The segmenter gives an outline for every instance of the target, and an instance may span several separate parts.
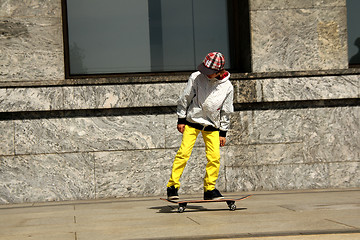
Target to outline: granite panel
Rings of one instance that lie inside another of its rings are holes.
[[[26,0],[10,0],[12,1],[4,0],[0,0],[0,17],[7,16],[31,16],[44,17],[42,16],[51,17],[61,17],[61,1],[59,0],[53,1],[55,0],[34,0],[30,1]]]
[[[180,93],[178,89],[180,88],[179,84],[159,84],[145,85],[115,85],[93,86],[52,87],[26,88],[11,88],[7,89],[3,88],[0,89],[0,103],[1,101],[0,111],[6,112],[25,111],[61,110],[94,109],[124,108],[131,107],[175,106]]]
[[[256,111],[255,114],[254,125],[253,129],[255,129],[254,133],[252,136],[252,143],[291,143],[302,142],[303,139],[302,134],[302,127],[303,123],[302,118],[302,110],[278,110]]]
[[[145,196],[166,195],[166,185],[170,177],[173,160],[176,154],[176,149],[155,149],[151,150],[106,152],[101,152],[95,153],[97,190],[97,198],[116,197]],[[193,153],[186,166],[181,179],[181,187],[178,194],[203,193],[203,178],[205,175],[206,159],[204,149],[194,147]],[[222,167],[217,185],[220,189],[224,189],[225,183],[223,167]]]
[[[81,117],[73,118],[59,118],[43,119],[17,120],[15,123],[15,154],[53,153],[72,152],[100,151],[106,150],[140,149],[159,148],[163,148],[165,140],[164,133],[164,123],[159,116],[153,115],[139,115],[135,116],[90,117],[86,118]]]
[[[173,84],[150,84],[116,85],[86,86],[64,87],[64,109],[80,109],[84,108],[99,109],[115,108],[138,107],[161,106],[175,106],[180,92],[178,90],[182,88],[183,84],[175,83]]]
[[[262,100],[266,102],[282,101],[307,100],[337,99],[346,98],[355,98],[359,97],[359,93],[358,88],[360,84],[360,80],[359,76],[353,75],[345,75],[341,76],[335,76],[313,77],[291,78],[269,79],[259,80],[259,82],[262,86]]]
[[[227,135],[227,144],[231,145],[250,144],[252,140],[251,136],[253,135],[256,130],[255,128],[254,130],[255,125],[253,124],[255,116],[255,111],[236,111],[231,115],[230,124],[231,122],[230,128]]]
[[[275,164],[277,165],[292,164],[297,164],[304,163],[303,143],[291,143],[289,144],[272,144],[250,145],[242,145],[230,146],[226,147],[226,154],[224,155],[225,165],[228,167],[238,167]]]
[[[234,87],[234,103],[247,103],[256,102],[258,98],[259,93],[258,95],[257,86],[258,80],[237,80],[239,81],[234,81],[232,82]]]
[[[319,61],[316,52],[316,26],[314,10],[304,9],[290,9],[292,10],[270,11],[255,11],[251,13],[252,39],[252,55],[253,71],[258,72],[295,71],[316,69]],[[297,18],[297,22],[292,20]],[[305,39],[303,36],[307,36]]]
[[[230,135],[231,133],[231,144],[241,144],[245,143],[250,144],[279,143],[292,143],[301,142],[303,138],[302,135],[302,110],[289,110],[274,110],[252,111],[235,112],[233,115]]]
[[[316,16],[317,26],[317,37],[318,53],[320,60],[320,66],[326,66],[322,69],[344,69],[348,68],[347,47],[347,14],[346,7],[329,7],[327,10],[320,9]]]
[[[346,0],[313,0],[314,7],[318,7],[322,8],[323,7],[342,7],[346,6]]]
[[[63,107],[64,110],[87,109],[96,109],[96,99],[97,95],[98,95],[96,91],[97,87],[95,86],[72,86],[70,87],[62,87],[63,95],[64,106]]]
[[[23,51],[25,52],[6,50],[7,51],[0,50],[0,65],[3,66],[0,70],[0,81],[8,81],[12,80],[17,81],[31,81],[35,80],[56,79],[64,79],[64,58],[63,51],[30,51]]]
[[[360,165],[359,158],[357,162],[345,162],[329,163],[330,183],[331,186],[335,188],[356,188],[360,187]]]
[[[232,180],[227,183],[227,191],[233,192],[240,191],[267,190],[280,190],[303,189],[307,189],[326,188],[330,186],[329,172],[329,168],[328,164],[291,164],[287,165],[259,165],[253,166],[231,167],[226,167],[226,178]]]
[[[20,18],[16,17],[14,18],[0,18],[0,23],[1,35],[0,39],[1,43],[0,47],[0,51],[5,52],[11,51],[20,52],[29,52],[29,49],[33,49],[37,52],[58,52],[63,51],[63,44],[62,33],[61,18],[54,18],[26,17]]]
[[[359,160],[360,152],[360,128],[359,107],[344,107],[340,108],[333,108],[311,109],[306,110],[303,127],[304,137],[304,154],[306,162],[334,162],[357,161]]]
[[[123,85],[119,85],[105,86],[95,87],[96,97],[96,106],[99,108],[107,108],[128,107],[151,106],[175,106],[181,91],[185,85],[185,83],[173,83],[171,84],[143,84]]]
[[[259,163],[257,160],[256,145],[228,145],[224,147],[223,148],[225,153],[223,157],[225,167],[240,167],[256,165]]]
[[[159,150],[133,151],[101,152],[95,153],[95,169],[97,198],[119,197],[140,196],[149,196],[166,194],[166,185],[170,175],[173,157],[175,154],[174,150]]]
[[[27,155],[12,157],[0,157],[1,168],[0,169],[0,204],[14,203],[35,202],[54,201],[69,200],[90,199],[95,197],[94,176],[94,162],[92,154],[84,153],[75,153],[73,154]]]
[[[252,45],[252,64],[254,72],[306,71],[309,70],[330,69],[346,69],[348,66],[346,56],[347,56],[346,43],[346,20],[342,14],[344,15],[345,7],[334,7],[317,9],[313,8],[307,9],[303,8],[295,9],[251,11]]]
[[[14,155],[14,122],[10,121],[0,121],[0,156],[5,155]],[[0,165],[1,167],[1,163]]]
[[[62,92],[61,88],[46,87],[42,88],[0,88],[0,112],[8,112],[31,111],[39,111],[59,109],[63,109],[62,96]]]
[[[11,80],[22,81],[28,81],[48,79],[64,79],[64,69],[62,29],[61,17],[33,17],[28,15],[26,16],[4,17],[0,19],[0,27],[1,31],[0,40],[1,44],[0,51],[0,63],[3,67],[0,71],[0,81],[7,81]]]

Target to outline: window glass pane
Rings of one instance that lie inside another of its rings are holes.
[[[221,51],[227,59],[226,67],[230,67],[227,14],[227,0],[186,0],[180,1],[168,0],[72,0],[67,2],[70,74],[97,74],[112,73],[145,72],[180,71],[195,70],[197,65],[201,62],[207,53],[211,51]]]
[[[360,64],[360,13],[360,1],[358,0],[347,0],[347,11],[348,17],[347,15],[348,29],[348,43],[349,63],[352,64]]]
[[[130,0],[126,1],[112,0],[73,0],[67,1],[68,17],[69,52],[70,58],[70,74],[83,74],[125,72],[131,72],[150,71],[150,49],[148,15],[148,7],[147,0]]]
[[[195,39],[196,47],[195,45],[196,60],[195,58],[196,63],[201,62],[206,54],[213,51],[218,51],[224,54],[226,61],[225,68],[229,68],[230,58],[228,32],[227,6],[226,1],[212,0],[194,0],[195,18],[194,29],[195,35]]]

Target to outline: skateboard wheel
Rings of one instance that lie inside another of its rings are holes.
[[[229,207],[231,211],[235,211],[236,209],[236,205],[235,204],[231,204],[230,206],[229,204]]]
[[[185,207],[181,206],[178,208],[178,213],[183,213],[185,209]]]

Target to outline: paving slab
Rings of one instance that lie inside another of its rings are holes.
[[[237,202],[237,211],[230,211],[226,203],[222,202],[199,204],[188,204],[184,213],[177,213],[177,205],[160,200],[158,197],[138,198],[108,199],[88,201],[77,201],[45,203],[4,205],[0,205],[0,240],[29,239],[65,240],[69,239],[76,240],[138,239],[250,239],[254,240],[261,239],[266,240],[279,239],[283,240],[334,239],[359,239],[360,229],[360,189],[327,189],[323,190],[260,192],[223,193],[225,196],[236,197],[252,194],[250,198]],[[200,195],[182,196],[182,198],[200,198]]]

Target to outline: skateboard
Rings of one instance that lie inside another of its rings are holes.
[[[236,207],[235,202],[249,198],[252,195],[246,195],[246,196],[239,198],[226,198],[215,200],[195,200],[197,199],[191,200],[171,200],[163,198],[159,198],[162,200],[173,203],[178,204],[178,212],[181,213],[185,211],[185,207],[186,208],[188,203],[201,203],[220,202],[226,202],[228,206],[231,211],[235,211],[236,209]]]

